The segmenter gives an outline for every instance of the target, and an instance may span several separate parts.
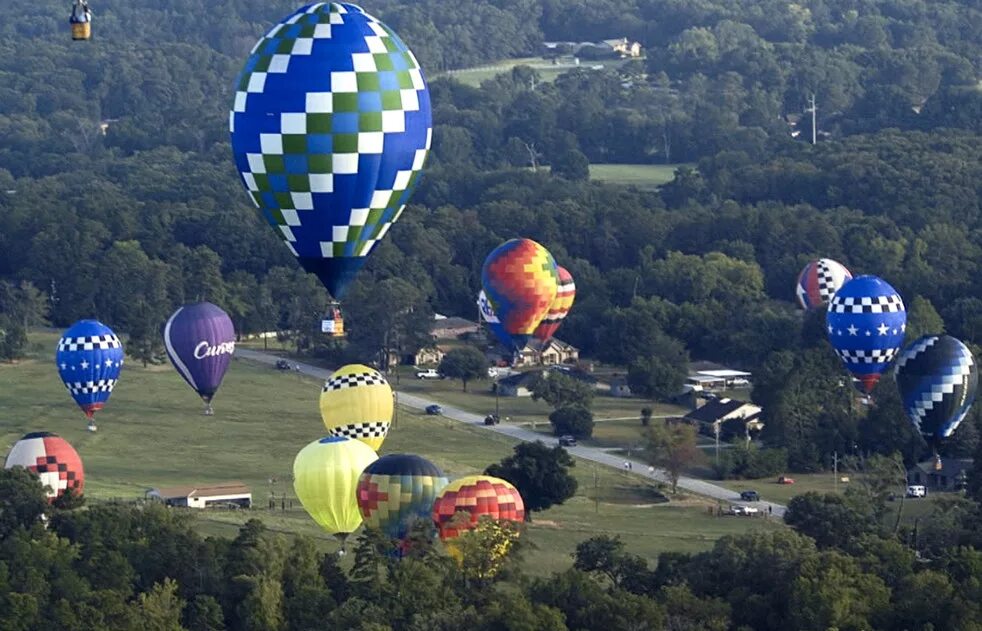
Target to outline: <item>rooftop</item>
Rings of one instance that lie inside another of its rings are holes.
[[[203,497],[233,495],[251,494],[249,487],[240,482],[227,482],[209,485],[192,485],[151,489],[151,492],[163,499],[189,497]]]

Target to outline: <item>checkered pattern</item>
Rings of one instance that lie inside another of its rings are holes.
[[[353,4],[316,3],[303,8],[276,26],[256,44],[239,79],[230,118],[230,129],[237,167],[254,203],[278,230],[296,256],[308,258],[365,257],[402,212],[418,180],[432,140],[429,92],[419,65],[409,48],[386,26]]]
[[[331,377],[325,384],[322,391],[333,391],[360,386],[381,385],[387,385],[387,382],[381,373],[373,370],[372,371],[352,374],[347,374]]]
[[[886,348],[884,349],[858,350],[853,350],[845,349],[836,351],[840,358],[847,364],[870,364],[889,363],[898,352],[898,348]]]
[[[906,412],[919,431],[931,439],[949,437],[967,414],[976,396],[978,381],[977,366],[971,351],[960,341],[949,336],[924,336],[911,344],[898,359],[895,377],[900,390]]]
[[[373,422],[364,422],[341,425],[329,428],[329,433],[334,436],[343,436],[354,439],[373,438],[384,438],[387,434],[388,429],[390,425],[390,421],[377,421]]]
[[[515,487],[504,480],[488,476],[469,476],[450,483],[437,498],[433,506],[432,517],[438,528],[441,540],[447,540],[456,537],[463,531],[476,526],[481,516],[487,515],[496,520],[523,521],[525,512],[523,500]],[[460,510],[470,514],[470,520],[463,525],[453,518]]]
[[[895,295],[851,297],[835,297],[829,307],[830,312],[839,313],[873,313],[877,314],[888,313],[896,313],[904,310],[904,305],[900,295]]]
[[[402,539],[408,535],[414,521],[418,519],[429,519],[433,504],[438,494],[447,484],[447,477],[438,476],[405,474],[401,475],[394,475],[371,473],[372,465],[360,477],[357,489],[358,504],[367,527],[378,528],[394,539]]]
[[[86,350],[86,351],[99,349],[104,350],[111,349],[122,348],[121,342],[115,334],[105,334],[101,335],[74,337],[64,337],[60,339],[57,350],[60,352],[67,352]]]
[[[852,279],[851,273],[841,264],[831,259],[818,259],[807,264],[799,275],[796,287],[796,294],[800,305],[806,309],[820,307],[827,304],[839,289],[848,281]]]
[[[48,497],[52,499],[61,495],[69,488],[81,493],[84,486],[84,473],[81,461],[77,453],[68,442],[55,434],[44,432],[27,434],[12,447],[5,461],[5,468],[21,466],[37,474],[43,485],[49,487]]]
[[[485,261],[482,272],[482,284],[495,313],[502,323],[505,331],[510,335],[519,337],[520,349],[548,312],[557,294],[559,282],[558,267],[552,255],[541,245],[529,239],[513,239],[503,244],[491,252]]]
[[[91,394],[104,392],[111,393],[116,383],[116,379],[101,379],[97,381],[73,382],[65,384],[71,394],[76,395]]]
[[[571,310],[575,297],[575,284],[569,271],[561,266],[557,266],[559,282],[556,295],[546,315],[533,334],[537,339],[548,340],[555,334],[562,322]]]

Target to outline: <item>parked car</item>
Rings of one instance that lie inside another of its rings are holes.
[[[758,492],[754,490],[745,490],[740,493],[741,500],[746,501],[759,501],[760,497]]]
[[[283,359],[281,359],[276,361],[275,368],[281,370],[289,370],[292,368],[289,362]]]
[[[927,493],[926,487],[922,485],[911,485],[907,487],[906,497],[911,498],[921,498],[926,497]]]
[[[793,484],[796,482],[793,478],[786,476],[780,476],[777,481],[778,484],[787,485]]]
[[[759,513],[758,509],[754,507],[740,505],[732,506],[730,510],[731,514],[741,516],[748,516],[755,515]]]
[[[484,419],[484,425],[492,425],[499,424],[500,420],[498,416],[494,414],[488,414]]]
[[[438,415],[442,414],[443,410],[440,405],[433,404],[426,407],[425,410],[428,415]]]
[[[574,436],[570,435],[564,435],[559,438],[559,445],[565,447],[573,447],[577,445],[577,442]]]
[[[735,378],[730,382],[732,387],[745,387],[750,386],[750,382],[744,378]]]
[[[440,373],[435,369],[429,369],[423,370],[421,371],[417,371],[416,376],[419,379],[437,379],[441,378]]]

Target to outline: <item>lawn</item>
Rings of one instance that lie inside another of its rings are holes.
[[[820,493],[831,493],[836,492],[843,493],[850,483],[840,483],[836,485],[832,472],[813,474],[787,474],[796,481],[791,485],[781,485],[776,482],[779,476],[754,480],[736,480],[714,481],[714,483],[734,491],[755,490],[759,493],[762,499],[787,505],[792,497],[812,491]],[[711,462],[712,454],[712,449],[708,455]],[[856,476],[852,475],[854,482]]]
[[[201,533],[231,536],[247,518],[258,517],[276,531],[314,536],[326,550],[336,546],[331,538],[320,532],[295,500],[284,509],[268,510],[269,491],[292,498],[288,481],[295,452],[324,433],[316,406],[321,384],[316,380],[235,360],[215,401],[215,417],[203,417],[201,402],[168,365],[145,368],[130,359],[106,409],[97,415],[98,433],[85,432],[85,421],[60,382],[50,357],[56,337],[32,336],[35,357],[12,365],[0,365],[0,408],[4,409],[0,448],[4,451],[25,432],[45,430],[61,434],[75,446],[86,464],[86,494],[90,500],[137,500],[149,487],[240,480],[252,487],[256,509],[245,511],[212,511],[197,513]],[[707,501],[696,497],[666,503],[656,487],[637,476],[579,460],[575,470],[581,491],[565,505],[537,514],[529,529],[529,568],[539,574],[568,566],[577,542],[600,532],[621,536],[631,551],[651,558],[665,550],[697,551],[707,549],[718,537],[755,528],[781,527],[764,521],[710,517]],[[392,428],[382,452],[415,452],[430,458],[452,477],[475,472],[511,453],[514,441],[479,427],[467,426],[401,409],[397,426]]]
[[[615,184],[636,186],[641,189],[653,190],[675,179],[675,169],[681,166],[694,166],[683,164],[591,164],[589,168],[591,180]]]
[[[528,66],[534,69],[542,81],[551,82],[562,74],[578,68],[585,69],[590,69],[594,66],[602,66],[601,70],[615,69],[625,62],[621,60],[606,60],[594,62],[583,62],[578,66],[553,64],[552,60],[539,57],[530,57],[504,60],[496,63],[434,74],[432,78],[451,77],[464,84],[474,87],[479,87],[485,81],[512,70],[515,66]]]

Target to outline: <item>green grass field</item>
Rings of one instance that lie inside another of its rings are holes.
[[[682,164],[591,164],[589,168],[591,180],[614,184],[635,186],[644,190],[653,190],[675,179],[675,170],[681,166],[694,166]]]
[[[568,72],[577,68],[570,65],[554,65],[551,60],[540,57],[530,57],[504,60],[499,62],[476,67],[450,71],[435,74],[432,78],[451,77],[467,86],[478,87],[485,81],[504,73],[510,72],[515,66],[528,66],[534,69],[542,81],[551,82],[563,73]],[[615,59],[592,62],[582,61],[578,68],[587,69],[593,66],[603,66],[602,71],[618,68],[624,61]]]
[[[285,510],[267,510],[270,489],[278,495],[290,491],[288,481],[294,456],[308,442],[324,435],[317,406],[321,383],[315,380],[235,359],[215,402],[216,416],[204,417],[199,399],[168,365],[145,368],[130,359],[106,408],[97,415],[98,433],[86,432],[84,418],[60,382],[50,356],[56,336],[32,336],[34,357],[12,365],[0,363],[0,408],[4,409],[0,448],[4,451],[25,432],[46,430],[61,434],[78,449],[86,468],[86,494],[90,500],[137,500],[151,487],[240,480],[252,487],[256,508],[245,511],[197,511],[201,532],[231,536],[245,520],[256,516],[277,532],[310,534],[326,549],[334,548],[333,539],[321,532],[296,502]],[[528,566],[538,573],[567,567],[576,543],[599,532],[622,536],[630,550],[650,558],[665,550],[696,551],[706,549],[721,536],[754,528],[781,527],[763,520],[737,520],[709,516],[707,501],[695,497],[665,503],[657,488],[638,477],[580,460],[575,470],[581,491],[565,505],[537,514],[530,528]],[[485,430],[401,409],[382,451],[420,453],[435,462],[452,477],[475,472],[511,453],[513,440]],[[270,477],[278,480],[271,488]]]
[[[840,483],[836,486],[832,472],[814,474],[787,474],[796,481],[791,485],[784,485],[776,483],[778,476],[754,480],[736,480],[714,481],[714,483],[737,492],[750,489],[755,490],[760,494],[762,499],[787,505],[792,497],[809,492],[830,493],[836,492],[843,493],[850,483]],[[710,449],[709,456],[711,461],[712,453]]]

